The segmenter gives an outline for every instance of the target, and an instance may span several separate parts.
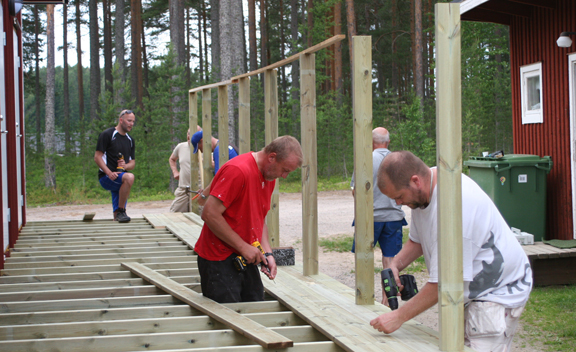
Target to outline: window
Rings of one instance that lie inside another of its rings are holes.
[[[539,123],[543,123],[543,113],[542,90],[542,66],[540,62],[535,64],[528,65],[520,68],[521,80],[522,119],[522,124]]]

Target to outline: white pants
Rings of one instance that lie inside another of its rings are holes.
[[[506,308],[499,304],[491,302],[481,302],[473,301],[467,305],[464,312],[465,324],[465,345],[479,352],[489,351],[492,352],[505,352],[510,351],[514,334],[518,325],[520,316],[525,306],[514,308]]]

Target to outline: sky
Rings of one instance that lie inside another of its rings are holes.
[[[63,46],[63,5],[55,5],[55,45],[56,49],[55,66],[63,66],[63,51],[57,49]],[[76,35],[75,24],[68,24],[68,40],[69,44],[68,61],[69,65],[73,66],[77,64],[76,45]],[[83,50],[82,63],[84,67],[90,67],[89,48],[89,30],[88,25],[81,26],[82,50]],[[148,53],[157,55],[165,53],[167,44],[169,43],[169,32],[167,31],[153,41],[158,48]],[[75,18],[75,6],[71,1],[68,5],[68,20]],[[248,16],[248,9],[247,0],[243,0],[243,9],[246,20]],[[99,3],[99,9],[100,31],[102,31],[102,20],[103,14],[101,8],[101,3]],[[128,25],[125,33],[126,37],[126,45],[129,46],[130,34],[130,29]],[[104,68],[104,59],[102,51],[100,57],[100,67]],[[40,14],[42,22],[46,23],[46,13],[44,12]],[[32,5],[24,5],[24,11],[32,11]],[[46,47],[40,55],[45,59],[46,57]],[[193,22],[192,31],[198,30],[195,23]],[[43,60],[40,66],[45,66],[48,60]],[[259,21],[259,12],[257,9],[256,14],[256,20]],[[83,18],[88,22],[88,14],[86,13]],[[147,36],[147,43],[150,43],[150,38]],[[196,48],[198,43],[192,43]],[[130,54],[128,49],[126,55]],[[210,37],[208,34],[208,39],[210,42]],[[246,39],[249,34],[246,33]]]

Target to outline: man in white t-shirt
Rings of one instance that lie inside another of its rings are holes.
[[[529,296],[532,286],[532,272],[526,255],[498,210],[486,193],[466,175],[462,175],[462,206],[463,264],[465,319],[465,344],[478,351],[508,351],[521,314]],[[409,240],[394,258],[390,267],[399,283],[398,273],[423,254],[429,273],[429,280],[416,296],[398,309],[382,315],[371,321],[371,325],[380,332],[390,333],[396,330],[405,322],[431,307],[438,302],[437,197],[437,169],[428,167],[418,158],[408,151],[390,153],[381,165],[378,172],[378,186],[382,192],[400,204],[409,206],[412,210]]]
[[[190,139],[191,137],[189,129],[187,135],[187,141],[178,144],[175,148],[169,159],[169,164],[173,174],[174,179],[178,180],[179,184],[174,193],[175,198],[170,207],[170,212],[190,212],[190,193],[188,192],[190,188],[191,172],[190,143]],[[177,161],[181,167],[179,171],[177,167]]]

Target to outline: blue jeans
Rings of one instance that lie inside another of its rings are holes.
[[[374,244],[379,243],[382,252],[382,256],[387,257],[393,257],[402,249],[402,227],[407,225],[406,219],[403,219],[398,221],[384,222],[374,222]],[[353,254],[355,251],[355,239],[352,248]]]
[[[119,191],[122,185],[122,178],[125,173],[120,173],[116,179],[117,180],[111,180],[107,175],[100,178],[99,181],[102,187],[107,190],[111,192],[112,199],[113,211],[116,212],[119,207],[118,203],[119,201]],[[126,208],[127,201],[123,207]]]

